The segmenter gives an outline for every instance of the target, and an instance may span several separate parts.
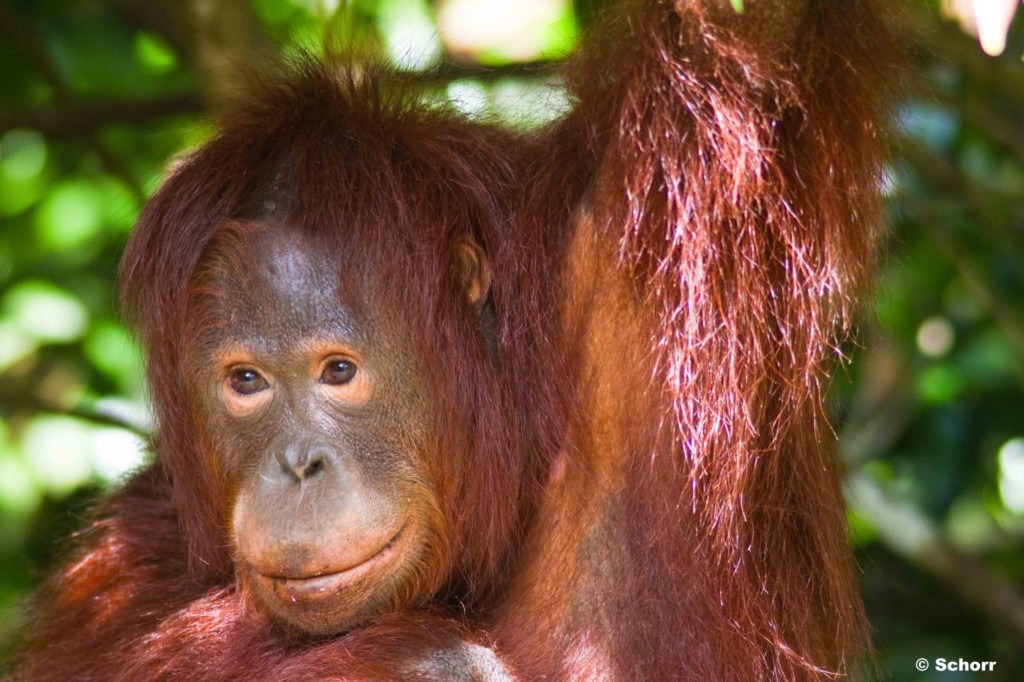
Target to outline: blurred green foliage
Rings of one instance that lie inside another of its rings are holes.
[[[903,20],[916,83],[904,97],[887,183],[893,233],[873,309],[866,314],[853,360],[835,382],[837,429],[851,469],[851,524],[881,668],[893,680],[955,678],[915,671],[917,657],[999,661],[987,680],[1024,680],[1024,543],[1024,64],[1024,29],[1018,20],[1004,58],[990,59],[930,4],[921,3]],[[198,68],[181,30],[147,16],[133,0],[0,2],[0,657],[23,620],[23,603],[94,497],[146,460],[143,435],[149,428],[142,363],[136,346],[119,321],[115,281],[119,255],[138,211],[174,158],[209,135]],[[549,70],[517,67],[557,59],[566,54],[603,3],[400,0],[252,0],[249,6],[265,36],[281,54],[355,42],[382,53],[475,116],[499,115],[519,125],[537,125],[566,108]],[[929,542],[913,545],[907,527],[922,531]],[[511,31],[488,33],[487,18]]]

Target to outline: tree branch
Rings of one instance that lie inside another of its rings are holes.
[[[909,505],[890,498],[875,481],[862,472],[850,474],[847,480],[847,499],[852,506],[872,522],[884,544],[909,563],[934,576],[957,591],[966,602],[976,608],[998,627],[1008,632],[1019,642],[1024,643],[1024,596],[1010,584],[999,577],[978,560],[955,549],[948,544],[939,528]]]
[[[147,100],[73,101],[54,106],[21,109],[0,107],[0,132],[19,127],[31,128],[48,136],[61,137],[76,137],[89,135],[105,125],[114,123],[137,124],[166,116],[182,114],[198,114],[201,110],[199,99],[195,92]]]
[[[425,71],[403,74],[404,77],[424,85],[445,85],[457,80],[472,79],[489,83],[508,78],[531,79],[539,79],[559,76],[559,68],[563,64],[563,60],[536,60],[504,65],[486,66],[450,61],[445,61]]]
[[[1024,595],[992,571],[980,560],[950,545],[940,527],[909,504],[891,498],[877,482],[856,465],[884,451],[903,433],[916,412],[904,389],[905,382],[892,374],[900,361],[883,345],[880,352],[868,356],[863,362],[876,364],[884,376],[877,396],[859,396],[854,402],[862,402],[875,417],[859,419],[860,427],[847,423],[840,438],[840,450],[853,466],[845,481],[846,503],[871,522],[881,543],[909,564],[935,577],[961,595],[965,603],[976,609],[997,627],[1010,633],[1016,640],[1024,642]],[[871,381],[863,381],[862,389],[870,392]]]
[[[71,406],[62,405],[31,393],[20,393],[16,395],[3,390],[0,394],[0,413],[9,415],[21,412],[42,413],[74,417],[98,425],[120,428],[144,438],[151,437],[150,429],[144,424],[120,412],[94,403],[84,402]]]
[[[240,69],[269,70],[278,62],[278,50],[264,33],[247,0],[187,0],[174,3],[188,27],[189,57],[198,75],[204,100],[210,109],[219,110],[238,94],[238,74]]]

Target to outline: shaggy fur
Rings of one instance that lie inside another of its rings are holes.
[[[149,204],[126,252],[122,273],[126,304],[144,342],[159,426],[156,464],[102,506],[73,559],[55,574],[40,598],[15,679],[386,679],[438,675],[416,666],[474,641],[486,644],[522,679],[810,680],[850,673],[863,653],[866,626],[855,590],[830,430],[822,411],[822,387],[871,266],[878,230],[881,145],[893,46],[874,0],[747,1],[748,13],[735,17],[724,0],[625,1],[599,26],[566,72],[575,107],[564,119],[525,137],[465,120],[443,106],[424,105],[386,75],[309,66],[256,89],[224,121],[218,136],[179,167]],[[205,246],[225,221],[254,216],[280,181],[292,189],[289,223],[333,234],[353,290],[402,300],[451,417],[441,433],[468,477],[441,496],[456,539],[444,589],[410,598],[407,608],[330,641],[294,642],[246,608],[234,585],[226,529],[228,492],[199,432],[181,368],[189,289]],[[449,244],[467,232],[484,246],[494,271],[495,357],[482,353],[457,299]]]

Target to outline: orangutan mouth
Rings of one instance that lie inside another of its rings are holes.
[[[334,571],[323,571],[307,576],[275,576],[256,572],[257,579],[263,586],[285,604],[309,603],[328,598],[344,590],[354,587],[372,576],[386,574],[391,565],[395,563],[403,556],[407,538],[414,535],[407,532],[407,522],[376,552],[368,558],[348,567]]]

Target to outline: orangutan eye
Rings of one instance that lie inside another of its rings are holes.
[[[228,381],[230,388],[235,392],[242,395],[251,395],[265,390],[269,388],[269,382],[258,372],[250,368],[239,368],[234,370],[229,374]]]
[[[325,366],[319,381],[323,384],[334,385],[343,385],[352,381],[355,376],[357,369],[352,362],[345,360],[338,359],[329,361]]]

